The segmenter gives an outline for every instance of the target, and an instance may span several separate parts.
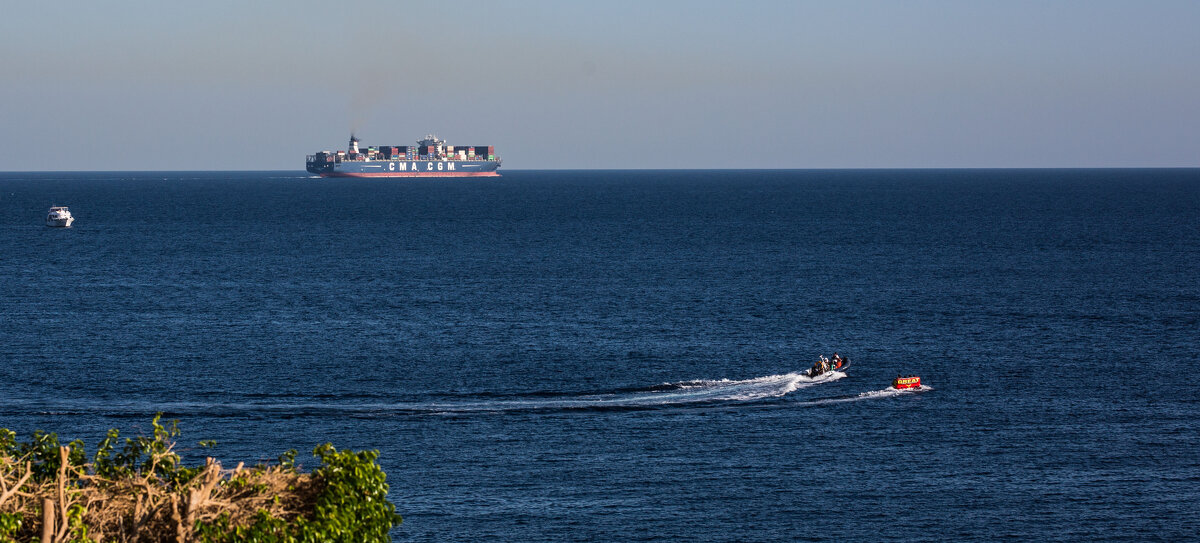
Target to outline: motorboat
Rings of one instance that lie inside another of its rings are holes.
[[[53,227],[70,227],[74,220],[70,212],[66,206],[52,206],[49,210],[45,220],[46,226]]]
[[[819,376],[823,374],[835,371],[841,371],[849,365],[849,359],[843,357],[836,352],[831,359],[822,355],[815,364],[807,371],[806,375],[811,378]]]

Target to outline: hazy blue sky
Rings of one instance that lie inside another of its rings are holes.
[[[1184,1],[664,1],[313,1],[107,2],[60,0],[52,2],[5,1],[0,24],[0,170],[241,169],[303,169],[304,154],[343,147],[352,129],[369,145],[406,144],[431,131],[456,144],[495,145],[509,168],[727,168],[1200,166],[1200,1]]]

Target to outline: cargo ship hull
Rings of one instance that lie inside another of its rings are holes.
[[[372,161],[350,161],[327,163],[309,164],[306,171],[325,177],[386,177],[405,178],[428,177],[498,177],[499,161],[459,161],[439,160],[433,161],[376,160]]]

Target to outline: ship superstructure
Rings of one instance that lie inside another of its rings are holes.
[[[325,177],[497,177],[501,161],[492,146],[450,146],[434,135],[428,135],[417,141],[415,146],[389,146],[360,148],[358,138],[352,134],[346,151],[323,151],[307,156],[306,171]]]

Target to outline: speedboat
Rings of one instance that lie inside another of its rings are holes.
[[[919,376],[910,376],[906,377],[898,377],[892,380],[892,387],[899,390],[908,389],[915,389],[921,387],[921,381]]]
[[[819,376],[826,373],[843,370],[849,365],[849,359],[840,356],[836,352],[832,359],[821,356],[818,360],[805,374],[810,378]]]
[[[45,220],[46,226],[55,227],[70,227],[74,220],[70,212],[66,206],[53,206],[49,210]]]

